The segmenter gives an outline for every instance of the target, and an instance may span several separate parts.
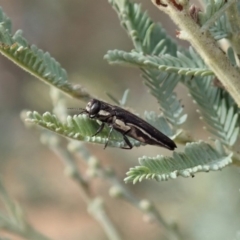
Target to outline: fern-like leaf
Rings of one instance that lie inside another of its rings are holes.
[[[0,22],[3,28],[10,32],[12,31],[12,26],[10,18],[4,13],[1,7],[0,8]]]
[[[28,112],[26,121],[33,123],[52,131],[63,136],[76,140],[84,141],[94,143],[105,144],[107,140],[110,129],[106,124],[104,128],[96,137],[92,137],[97,131],[99,127],[97,121],[89,118],[85,115],[76,115],[72,117],[68,116],[66,124],[59,121],[56,116],[47,112],[42,115],[37,112]],[[166,135],[174,139],[176,136],[168,124],[166,120],[162,116],[158,116],[153,112],[145,112],[145,118],[147,122],[154,126]],[[125,146],[125,142],[123,140],[122,134],[114,130],[113,131],[109,139],[108,146],[117,147],[121,147]],[[137,147],[144,144],[130,138],[132,145]],[[180,134],[180,132],[177,133]]]
[[[163,54],[159,56],[146,56],[141,53],[135,52],[128,53],[121,51],[111,51],[105,56],[110,62],[119,63],[129,63],[134,65],[140,67],[144,73],[143,76],[144,77],[146,86],[150,89],[152,95],[155,96],[160,104],[160,108],[168,120],[175,126],[180,125],[186,121],[187,115],[183,113],[183,109],[174,92],[174,90],[179,81],[187,82],[189,80],[194,76],[204,76],[213,74],[211,70],[210,71],[191,47],[189,51],[185,51],[185,55],[178,51],[175,58],[170,55],[168,54]],[[159,69],[157,70],[151,70],[153,69]]]
[[[168,136],[172,139],[175,139],[182,131],[180,130],[176,133],[169,125],[166,119],[166,118],[161,115],[157,115],[156,113],[152,111],[150,112],[145,111],[144,116],[146,121],[159,130],[164,134]]]
[[[89,118],[85,115],[76,115],[72,117],[68,116],[66,123],[63,123],[58,120],[55,115],[53,115],[47,112],[42,115],[36,112],[28,112],[26,121],[37,124],[42,127],[52,131],[65,137],[77,140],[88,142],[101,144],[105,144],[107,140],[110,128],[106,125],[103,130],[97,136],[91,137],[98,131],[99,125],[96,121]],[[116,131],[113,131],[109,139],[108,146],[115,147],[119,148],[125,146],[122,135]],[[141,143],[133,139],[129,139],[133,146],[140,146]]]
[[[200,76],[213,75],[213,72],[205,66],[205,68],[201,68],[197,67],[194,61],[181,53],[177,51],[177,57],[174,57],[168,54],[164,54],[157,56],[147,56],[137,52],[130,52],[130,53],[123,51],[117,50],[113,50],[115,51],[110,51],[105,55],[105,59],[107,59],[109,63],[114,64],[130,64],[130,65],[146,69],[154,69],[162,71],[160,72],[176,73],[180,75],[191,76]]]
[[[141,5],[136,3],[132,3],[131,1],[127,0],[123,1],[113,0],[109,0],[109,4],[110,3],[117,13],[120,20],[121,24],[131,38],[135,48],[139,52],[143,52],[147,54],[151,54],[158,55],[158,53],[164,49],[168,53],[173,55],[177,49],[177,45],[175,41],[171,37],[167,35],[165,31],[160,24],[155,24],[148,15],[147,12],[142,12]]]
[[[232,35],[230,26],[228,21],[226,17],[226,15],[222,15],[214,24],[214,25],[210,27],[210,31],[215,40],[220,40],[224,38],[230,38],[231,36]]]
[[[193,177],[195,173],[200,172],[204,172],[220,170],[224,167],[232,163],[231,154],[227,154],[223,152],[221,144],[219,142],[216,144],[216,148],[214,148],[210,145],[204,142],[199,142],[197,143],[188,143],[185,148],[184,152],[180,153],[174,152],[172,157],[158,156],[154,158],[148,157],[143,157],[139,159],[140,166],[135,167],[130,169],[127,173],[128,177],[125,178],[125,182],[131,182],[135,183],[144,179],[154,179],[158,181],[165,181],[169,179],[175,179],[179,176],[188,177],[192,176]]]
[[[111,4],[116,11],[124,28],[132,40],[135,47],[135,52],[128,54],[137,54],[135,61],[138,61],[138,57],[144,58],[144,56],[160,56],[164,54],[168,54],[173,57],[177,57],[177,44],[171,37],[167,35],[165,31],[160,24],[155,24],[149,17],[146,12],[142,12],[140,4],[133,3],[128,0],[123,1],[109,0]],[[174,125],[178,125],[186,120],[187,115],[183,113],[183,109],[174,92],[174,89],[181,77],[172,70],[169,69],[173,66],[168,67],[169,72],[161,72],[152,68],[152,69],[145,70],[141,64],[137,66],[144,72],[145,83],[159,103],[161,109],[168,120]],[[162,90],[166,90],[166,83],[172,86],[168,88],[167,94],[163,94]],[[108,53],[104,58],[110,59]],[[122,60],[126,63],[125,59],[119,59],[121,62]],[[172,111],[169,114],[165,115],[168,111]],[[131,63],[135,64],[134,59]],[[117,58],[115,62],[118,62]],[[175,112],[172,112],[173,108]]]
[[[87,100],[92,97],[80,86],[75,86],[71,85],[68,81],[66,70],[62,68],[60,64],[53,58],[52,58],[48,52],[44,52],[33,45],[30,46],[27,41],[22,35],[22,31],[18,30],[13,36],[11,33],[11,23],[9,19],[3,12],[0,7],[0,51],[3,55],[23,69],[44,82],[48,84],[57,88],[63,92],[73,97],[84,100]]]
[[[229,38],[231,35],[231,29],[228,21],[225,14],[226,8],[228,7],[228,3],[224,0],[210,0],[212,1],[208,1],[204,4],[206,5],[205,10],[204,12],[199,12],[198,15],[198,20],[200,25],[204,27],[204,23],[206,25],[208,25],[208,23],[211,23],[209,27],[209,29],[213,37],[217,40],[219,40],[223,38]]]
[[[183,108],[181,104],[178,100],[175,93],[173,91],[177,84],[179,80],[179,76],[176,76],[176,74],[165,74],[165,76],[164,76],[157,71],[144,71],[143,78],[144,76],[146,86],[150,87],[151,94],[157,98],[160,104],[160,108],[162,112],[164,115],[173,126],[178,126],[185,122],[187,118],[187,115],[183,113]]]
[[[138,38],[132,38],[133,40],[137,39],[137,44],[141,47],[129,53],[117,50],[109,51],[105,57],[110,63],[130,64],[141,68],[144,73],[145,83],[150,89],[152,95],[156,97],[159,102],[162,111],[164,115],[171,123],[175,128],[186,120],[181,104],[176,98],[174,90],[179,81],[182,81],[189,89],[194,100],[200,107],[202,115],[208,125],[208,130],[216,136],[225,146],[232,146],[236,141],[239,133],[238,122],[238,111],[236,105],[230,100],[231,98],[225,90],[215,88],[212,84],[212,78],[206,76],[214,74],[206,65],[199,56],[191,48],[187,51],[180,48],[177,52],[177,48],[170,49],[169,45],[174,46],[174,41],[167,37],[159,25],[157,27],[148,17],[146,13],[141,13],[140,5],[134,4],[126,0],[121,8],[116,9],[120,18],[125,24],[125,28],[131,37],[130,31],[134,31],[134,35]],[[221,0],[213,0],[208,2],[205,12],[199,13],[200,25],[204,25],[208,20],[215,20],[215,24],[210,27],[210,31],[214,32],[214,36],[218,38],[226,37],[228,26],[225,15],[216,14],[224,10],[225,6],[225,1]],[[236,62],[232,53],[231,49],[228,49],[228,56],[232,63],[236,65]],[[111,1],[117,5],[117,1]],[[141,15],[142,22],[139,23]],[[227,96],[227,101],[223,98]],[[157,32],[162,33],[157,35]]]
[[[228,93],[223,89],[213,86],[212,83],[211,77],[207,77],[203,78],[197,78],[193,81],[188,83],[189,90],[191,95],[200,108],[200,112],[203,118],[208,125],[207,129],[222,142],[225,146],[232,146],[236,142],[239,132],[239,126],[238,122],[239,118],[239,113],[238,108]]]
[[[202,25],[208,21],[211,17],[223,7],[226,2],[225,0],[211,0],[206,3],[205,11],[203,12],[199,12],[198,16],[200,24],[201,25]]]

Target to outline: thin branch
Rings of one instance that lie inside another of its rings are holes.
[[[0,197],[4,205],[8,212],[8,216],[4,216],[1,212],[0,215],[0,228],[29,240],[51,240],[51,239],[45,236],[33,228],[33,227],[27,220],[25,215],[23,211],[18,204],[11,199],[1,181],[0,179]]]
[[[89,189],[88,187],[88,183],[84,180],[83,180],[71,153],[70,153],[59,145],[54,145],[56,146],[49,146],[52,151],[55,152],[64,163],[66,167],[68,175],[76,182],[79,187],[82,199],[85,201],[88,206],[89,212],[99,223],[101,225],[109,239],[114,240],[120,240],[121,238],[118,233],[112,222],[106,213],[104,207],[102,199],[101,202],[97,196],[94,200],[90,195]]]
[[[71,154],[63,148],[64,147],[59,144],[53,146],[51,143],[51,147],[48,143],[48,145],[50,148],[59,158],[64,164],[66,169],[65,173],[69,176],[76,182],[79,187],[79,188],[81,195],[82,198],[87,204],[90,203],[91,199],[89,195],[89,189],[88,182],[82,178],[75,161],[73,158],[72,154]]]
[[[76,85],[74,85],[69,82],[64,82],[64,84],[59,81],[54,82],[48,79],[48,76],[38,72],[30,66],[29,66],[21,60],[23,59],[18,59],[14,54],[14,56],[10,53],[7,50],[13,46],[8,45],[1,43],[0,44],[0,53],[5,57],[31,75],[37,78],[47,84],[56,88],[57,88],[63,93],[73,98],[79,99],[80,100],[87,101],[92,97],[80,84]],[[30,47],[28,51],[31,51]],[[57,82],[58,84],[55,83]]]
[[[91,214],[101,225],[105,232],[108,236],[110,240],[119,240],[121,239],[112,222],[106,213],[104,209],[103,200],[100,198],[95,198],[93,202],[88,206],[88,210]]]
[[[99,197],[91,198],[90,194],[88,181],[84,180],[78,168],[75,160],[73,154],[66,149],[66,146],[62,146],[60,138],[54,134],[50,133],[51,136],[49,136],[49,133],[47,137],[43,139],[45,144],[47,144],[50,149],[61,159],[64,164],[66,168],[67,175],[71,177],[75,181],[79,187],[80,193],[82,198],[88,206],[89,212],[99,223],[101,225],[109,239],[114,240],[122,240],[114,225],[106,213],[104,207],[103,202]],[[64,99],[59,91],[53,88],[52,88],[50,92],[50,96],[51,96],[54,107],[53,111],[54,111],[56,115],[63,118],[66,117],[66,112],[65,103]]]
[[[151,203],[149,208],[145,208],[142,204],[143,200],[139,199],[134,195],[131,192],[119,179],[113,170],[109,168],[105,168],[101,166],[98,160],[90,154],[83,144],[76,142],[71,142],[69,146],[70,150],[78,153],[81,158],[88,162],[89,167],[92,174],[108,180],[109,182],[114,188],[111,195],[114,197],[121,197],[135,207],[149,216],[149,217],[154,218],[160,227],[164,227],[166,232],[165,233],[167,239],[172,240],[180,240],[181,238],[179,231],[172,226],[167,222],[153,203]]]

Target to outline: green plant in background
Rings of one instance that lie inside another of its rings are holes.
[[[177,37],[189,42],[192,46],[187,49],[177,45],[175,41],[168,35],[160,24],[154,23],[142,9],[140,5],[126,0],[110,0],[109,2],[117,13],[122,26],[126,31],[133,43],[134,49],[130,52],[119,50],[108,51],[104,58],[111,64],[124,64],[137,67],[141,70],[145,85],[158,102],[161,111],[160,115],[154,112],[145,112],[145,119],[174,140],[179,145],[186,145],[183,152],[176,150],[171,157],[162,156],[150,157],[144,156],[139,159],[139,165],[132,168],[128,171],[125,181],[134,183],[147,179],[155,179],[159,181],[173,179],[179,176],[189,177],[198,172],[219,170],[228,165],[232,164],[239,165],[240,156],[234,148],[239,136],[240,77],[239,63],[240,45],[238,39],[240,28],[239,2],[232,0],[220,0],[204,1],[206,10],[201,10],[197,7],[190,4],[188,0],[153,0],[154,4],[162,11],[169,15],[178,27]],[[23,117],[27,115],[26,120],[51,131],[42,133],[41,140],[63,160],[67,168],[67,172],[81,187],[82,195],[88,206],[90,214],[97,219],[110,239],[121,239],[114,226],[104,211],[103,201],[98,197],[93,198],[88,195],[88,183],[82,176],[75,164],[73,152],[83,155],[89,166],[89,175],[94,176],[100,176],[110,180],[113,186],[109,192],[114,196],[121,196],[147,214],[154,217],[165,229],[167,239],[181,239],[178,229],[166,223],[152,203],[146,200],[139,200],[119,181],[113,171],[105,168],[89,153],[81,142],[71,141],[71,139],[105,145],[110,128],[106,127],[97,137],[92,137],[100,125],[97,122],[82,115],[71,117],[66,115],[66,108],[63,97],[58,90],[80,100],[87,102],[92,96],[80,86],[74,86],[69,83],[66,72],[55,59],[35,46],[28,44],[27,40],[23,38],[21,30],[12,35],[10,19],[0,10],[0,50],[3,55],[34,76],[52,86],[51,95],[54,106],[53,113],[47,112],[41,115],[37,111],[24,113]],[[202,118],[207,125],[206,129],[210,132],[213,141],[209,142],[195,140],[182,126],[187,120],[187,116],[174,90],[178,84],[183,84],[188,90]],[[108,145],[112,147],[120,147],[124,144],[121,134],[114,132],[111,137]],[[126,106],[127,91],[119,102],[114,96],[107,94],[117,105]],[[67,149],[63,147],[64,141],[57,135],[61,135],[70,139]],[[24,232],[23,236],[29,239],[40,239]],[[133,146],[140,146],[139,142],[131,139]],[[12,221],[7,222],[11,227]]]

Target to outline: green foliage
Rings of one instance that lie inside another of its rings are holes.
[[[81,115],[68,116],[66,123],[62,123],[56,116],[47,112],[42,115],[35,111],[36,112],[28,112],[26,121],[36,124],[40,126],[63,136],[72,139],[81,141],[94,143],[105,144],[107,140],[110,129],[106,124],[104,128],[97,136],[92,137],[97,131],[100,125],[96,122],[98,121],[89,118],[85,115],[81,114]],[[173,132],[166,120],[162,116],[158,116],[153,112],[145,112],[145,120],[154,126],[158,129],[161,129],[163,133],[170,137],[176,137]],[[125,146],[125,142],[124,142],[121,134],[114,130],[113,131],[109,139],[108,146],[113,147],[117,147],[119,148]],[[137,147],[143,144],[135,140],[130,138],[130,142],[131,142],[133,146]]]
[[[221,144],[217,142],[215,150],[211,145],[204,142],[200,142],[196,143],[191,143],[187,144],[183,153],[179,152],[174,152],[173,157],[159,156],[154,157],[156,158],[147,157],[145,156],[139,159],[140,166],[132,167],[127,174],[129,176],[125,178],[125,182],[131,182],[135,183],[139,181],[140,182],[144,179],[154,179],[158,181],[165,181],[169,179],[175,179],[179,176],[188,177],[192,176],[193,177],[195,173],[200,172],[206,172],[220,170],[224,167],[232,162],[231,158],[231,154],[229,155],[223,152]]]
[[[179,127],[187,121],[187,116],[175,92],[176,87],[180,82],[187,87],[203,118],[208,125],[207,129],[226,149],[229,153],[227,154],[223,151],[216,150],[206,143],[195,143],[187,145],[183,154],[174,152],[172,157],[159,156],[154,159],[144,157],[139,160],[141,166],[131,170],[127,179],[135,182],[150,177],[158,180],[172,178],[178,175],[190,175],[198,171],[218,169],[230,163],[231,148],[237,140],[239,132],[239,111],[229,94],[223,89],[213,86],[214,73],[191,47],[188,50],[177,46],[176,42],[167,34],[160,24],[155,24],[149,17],[146,12],[142,12],[140,5],[129,1],[109,0],[119,17],[121,24],[127,32],[133,43],[135,49],[130,52],[119,50],[108,51],[105,57],[110,63],[119,64],[126,64],[138,67],[142,72],[144,83],[158,102],[162,112],[160,116],[153,112],[146,112],[145,117],[150,123],[171,138],[176,139],[185,131]],[[55,59],[51,57],[49,53],[45,53],[33,45],[29,46],[27,40],[22,37],[22,31],[17,31],[12,37],[11,30],[11,22],[0,9],[0,50],[2,54],[27,71],[45,82],[74,97],[86,100],[90,99],[90,95],[81,89],[77,89],[68,82],[66,72]],[[110,127],[105,127],[103,131],[96,136],[92,137],[99,127],[97,122],[82,115],[67,118],[66,123],[62,123],[54,115],[47,113],[41,115],[36,112],[29,112],[27,120],[54,132],[71,139],[95,143],[106,144]],[[203,26],[209,26],[209,30],[217,40],[230,35],[226,15],[218,15],[226,6],[224,0],[217,0],[208,2],[205,12],[198,12],[199,24]],[[123,136],[114,130],[109,140],[109,146],[116,147],[124,146]],[[108,92],[108,96],[117,104],[124,106],[127,99],[128,89],[120,101]],[[232,64],[237,65],[233,48],[229,48],[227,54]],[[131,139],[133,146],[140,146],[139,142]],[[203,150],[207,152],[201,154]]]
[[[225,90],[213,86],[212,82],[210,77],[196,79],[189,84],[189,89],[190,93],[194,100],[198,105],[203,119],[207,122],[208,126],[207,130],[213,134],[220,141],[227,146],[233,146],[236,141],[238,137],[239,131],[239,115],[238,108],[229,95]]]
[[[177,73],[178,75],[191,76],[200,76],[213,75],[213,72],[206,67],[204,68],[197,66],[197,63],[180,52],[177,52],[177,57],[172,56],[169,54],[162,54],[157,56],[153,55],[144,55],[140,53],[134,51],[129,53],[124,51],[114,50],[109,52],[105,55],[105,59],[109,61],[109,63],[114,64],[127,64],[138,67],[146,69],[154,69],[171,74],[172,73]]]
[[[170,137],[174,139],[176,138],[175,132],[173,130],[169,125],[169,124],[166,119],[162,115],[158,115],[154,112],[153,111],[149,112],[145,111],[144,116],[145,116],[145,120],[157,129],[161,130],[161,132]],[[176,134],[180,134],[181,131],[180,131]]]
[[[177,45],[175,41],[170,37],[166,33],[164,29],[162,28],[160,24],[156,24],[151,20],[146,12],[142,12],[140,4],[130,2],[129,0],[123,1],[113,0],[109,0],[109,2],[113,7],[119,16],[120,22],[124,29],[125,29],[132,40],[135,48],[138,52],[142,52],[148,54],[156,55],[160,54],[163,50],[170,54],[175,54],[177,49]]]
[[[165,31],[160,24],[155,24],[149,17],[146,12],[142,13],[140,4],[133,3],[127,0],[122,5],[117,1],[111,0],[110,2],[120,18],[120,22],[131,38],[136,49],[130,53],[117,50],[112,51],[108,51],[104,58],[108,60],[111,63],[126,63],[141,67],[146,86],[150,89],[151,93],[157,100],[164,115],[171,123],[175,128],[184,122],[188,116],[184,113],[180,102],[177,98],[174,90],[177,84],[182,78],[176,73],[181,70],[186,72],[190,69],[180,68],[175,63],[174,67],[172,64],[177,57],[177,45],[171,37],[167,35]],[[151,60],[157,58],[164,61],[163,57],[168,56],[169,60],[163,63],[168,64],[159,66],[157,62]],[[184,62],[188,60],[185,58]]]
[[[28,112],[26,121],[34,123],[40,126],[63,136],[72,139],[81,141],[101,144],[105,144],[107,140],[110,128],[107,126],[96,136],[92,136],[98,131],[99,125],[96,121],[89,118],[85,115],[76,115],[72,117],[68,116],[66,123],[63,123],[58,120],[56,116],[47,112],[42,115],[36,112]],[[109,139],[108,146],[115,147],[119,148],[124,146],[126,142],[124,142],[121,134],[115,131],[113,131]],[[139,142],[131,139],[130,141],[133,146],[140,146]]]
[[[209,26],[209,30],[212,35],[216,40],[220,40],[224,38],[228,38],[231,37],[231,28],[227,20],[226,15],[224,12],[226,4],[226,0],[213,0],[209,1],[206,1],[205,11],[201,12],[201,10],[198,14],[198,21],[201,27],[207,24],[212,23],[212,26]]]
[[[200,24],[201,25],[202,25],[206,22],[216,13],[224,6],[226,1],[224,0],[211,0],[206,3],[205,10],[204,12],[199,12],[198,16]]]
[[[133,3],[128,0],[108,0],[119,16],[121,24],[131,38],[134,48],[131,52],[119,50],[108,51],[104,58],[111,64],[125,64],[137,67],[141,70],[144,83],[158,102],[162,113],[145,112],[145,120],[171,138],[182,143],[188,142],[183,151],[177,150],[170,156],[159,155],[155,157],[142,156],[139,160],[139,165],[129,170],[124,182],[140,182],[146,179],[153,179],[160,181],[175,179],[179,176],[186,177],[193,177],[196,173],[220,170],[224,167],[230,165],[237,157],[233,150],[234,145],[238,139],[239,134],[240,112],[238,107],[224,87],[217,85],[214,70],[210,69],[200,57],[192,48],[186,49],[179,47],[176,43],[165,31],[160,24],[156,24],[151,20],[146,12],[142,12],[140,4]],[[48,52],[44,52],[28,42],[22,35],[21,29],[12,35],[11,22],[0,7],[0,52],[18,66],[49,85],[62,91],[70,96],[86,101],[92,97],[80,87],[76,87],[69,83],[66,71],[61,66]],[[125,143],[121,134],[115,130],[109,137],[110,127],[106,126],[97,136],[92,137],[97,131],[101,123],[84,115],[68,116],[65,122],[59,120],[61,114],[57,116],[47,112],[42,115],[35,111],[28,112],[26,120],[69,139],[105,145],[108,140],[108,147],[124,147]],[[175,226],[166,223],[159,213],[154,209],[154,205],[148,201],[139,201],[120,184],[113,172],[101,167],[99,162],[90,154],[83,151],[84,147],[81,144],[81,155],[87,158],[90,176],[103,175],[115,184],[111,195],[124,197],[137,207],[162,224],[170,234],[165,238],[174,239],[182,239]],[[109,234],[109,239],[120,239],[104,211],[102,199],[93,199],[88,192],[88,181],[81,176],[70,152],[66,149],[62,150],[62,145],[58,143],[50,145],[50,140],[44,143],[65,160],[68,172],[81,188],[83,198],[87,203],[91,213]],[[230,39],[234,33],[230,26],[227,16],[224,12],[227,8],[229,1],[221,0],[205,0],[206,7],[204,12],[197,11],[197,19],[192,19],[200,25],[202,34],[212,35],[216,41],[224,38]],[[207,124],[207,130],[213,135],[215,142],[215,147],[204,141],[192,142],[190,136],[185,142],[181,139],[181,135],[188,136],[182,127],[187,120],[187,116],[181,103],[176,94],[175,89],[179,83],[183,84],[188,90],[202,118]],[[12,231],[24,237],[31,239],[25,232],[28,230],[35,231],[25,220],[18,205],[12,203],[0,181],[0,196],[4,196],[3,200],[10,214],[14,221],[0,213],[0,222],[1,227],[9,226]],[[230,64],[236,69],[239,64],[234,46],[229,46],[226,52]],[[121,100],[116,99],[114,95],[106,93],[115,104],[125,107],[129,90],[126,90]],[[59,96],[54,97],[55,111],[62,103]],[[133,139],[129,139],[134,147],[145,145]],[[46,239],[43,235],[39,237],[35,239]],[[76,148],[73,152],[77,152]]]
[[[141,6],[126,0],[121,7],[116,0],[111,2],[117,12],[123,26],[126,30],[131,38],[135,47],[131,52],[127,52],[119,50],[108,51],[104,58],[113,64],[125,64],[138,67],[144,72],[143,77],[144,77],[146,86],[150,89],[151,94],[159,101],[160,108],[165,116],[175,129],[180,125],[186,121],[186,114],[183,113],[183,109],[174,92],[175,88],[180,81],[187,87],[194,101],[199,106],[202,117],[208,124],[207,130],[214,135],[214,137],[227,147],[232,147],[238,138],[239,130],[238,124],[239,119],[238,114],[238,108],[229,95],[225,90],[213,85],[214,72],[211,71],[197,54],[190,47],[188,51],[182,48],[177,48],[174,41],[168,36],[159,24],[154,24],[145,12],[141,13]],[[219,11],[225,6],[225,1],[217,1],[208,1],[205,12],[199,12],[200,25],[210,24],[209,30],[217,40],[230,36],[230,29],[225,15],[218,16]],[[129,172],[130,176],[126,179],[136,182],[145,178],[152,178],[162,179],[167,178],[173,175],[173,169],[168,169],[167,173],[165,168],[162,163],[158,167],[153,164],[150,172],[146,168],[146,164],[141,158],[140,163],[142,166],[134,168]],[[198,159],[192,156],[190,157],[196,160],[193,166],[187,161],[178,163],[174,160],[176,174],[182,174],[182,170],[189,169],[191,173],[193,167],[199,166],[198,171],[205,169],[205,163],[196,161]],[[214,158],[208,158],[209,163],[208,170],[214,169],[217,165],[211,165],[213,160],[219,166],[226,166],[221,162],[227,157],[219,155],[215,152]],[[232,64],[236,65],[236,61],[231,47],[228,51],[228,55]],[[178,159],[178,155],[174,152],[173,157],[171,158],[161,156],[161,161],[167,162],[171,159]],[[188,148],[192,148],[197,151],[202,149],[203,145],[188,145]],[[161,176],[161,169],[164,171]],[[208,22],[213,21],[212,25]]]
[[[32,227],[27,220],[23,210],[21,208],[19,204],[12,200],[0,179],[0,199],[2,203],[2,207],[3,206],[6,208],[7,212],[3,213],[1,209],[0,214],[0,223],[1,231],[2,229],[6,231],[11,232],[25,239],[47,240],[51,240],[49,238],[43,235]]]
[[[177,99],[176,95],[173,91],[176,86],[178,82],[178,78],[176,78],[176,74],[165,74],[165,76],[162,75],[164,74],[160,74],[155,71],[149,71],[145,70],[144,73],[143,77],[145,78],[145,85],[151,89],[151,94],[156,97],[161,104],[160,105],[161,110],[164,115],[172,125],[176,126],[180,125],[186,121],[187,115],[183,113],[183,108],[180,103]]]
[[[0,27],[4,29],[9,32],[11,32],[12,25],[11,22],[10,18],[8,18],[6,14],[3,11],[1,7],[0,8],[0,24],[1,22],[0,26],[1,25]],[[9,39],[5,39],[6,42],[11,40]],[[1,33],[1,38],[4,37],[4,35],[3,37]]]
[[[215,40],[220,40],[226,38],[230,38],[232,35],[231,30],[226,17],[227,16],[223,15],[213,24],[214,25],[210,27],[210,31],[213,36]]]
[[[84,100],[88,100],[91,96],[86,92],[79,86],[74,86],[68,82],[66,70],[62,68],[60,64],[53,58],[52,58],[48,52],[44,52],[36,47],[35,45],[29,45],[27,41],[22,35],[22,31],[18,30],[13,36],[11,33],[11,22],[9,18],[4,14],[0,7],[0,51],[3,55],[23,69],[44,82],[48,84],[57,88],[63,92],[73,97]]]

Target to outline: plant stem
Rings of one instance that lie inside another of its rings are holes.
[[[45,236],[33,228],[28,222],[23,211],[18,204],[11,199],[1,181],[0,179],[0,197],[4,205],[7,210],[9,216],[4,216],[1,212],[0,215],[0,225],[1,229],[3,229],[9,232],[22,237],[26,239],[33,240],[51,240],[51,239]]]
[[[67,175],[71,177],[75,181],[79,187],[80,193],[82,198],[88,206],[89,212],[99,223],[110,240],[121,240],[121,238],[112,222],[106,213],[104,208],[103,201],[100,201],[98,197],[92,198],[90,194],[89,187],[89,183],[83,179],[75,160],[73,154],[66,149],[66,146],[62,146],[61,141],[59,137],[52,134],[52,137],[56,139],[51,141],[51,137],[46,138],[45,144],[47,144],[50,149],[61,159],[65,166],[67,171],[66,170]],[[56,115],[62,118],[66,118],[65,100],[61,94],[57,89],[53,88],[50,90],[50,94],[54,107],[53,111],[54,111]]]
[[[159,226],[164,228],[165,230],[165,235],[167,239],[172,240],[180,240],[181,238],[179,231],[171,226],[164,218],[156,207],[152,202],[151,206],[148,210],[144,210],[141,206],[141,204],[142,200],[137,198],[119,179],[113,170],[105,167],[105,168],[101,166],[97,159],[94,159],[94,158],[88,151],[83,144],[77,143],[75,142],[71,144],[70,148],[74,149],[79,155],[79,156],[90,164],[90,167],[94,168],[98,176],[104,179],[107,179],[111,185],[119,189],[120,194],[122,198],[123,198],[133,206],[135,207],[149,216],[153,218],[159,225]],[[95,162],[95,164],[91,164],[91,160]]]

